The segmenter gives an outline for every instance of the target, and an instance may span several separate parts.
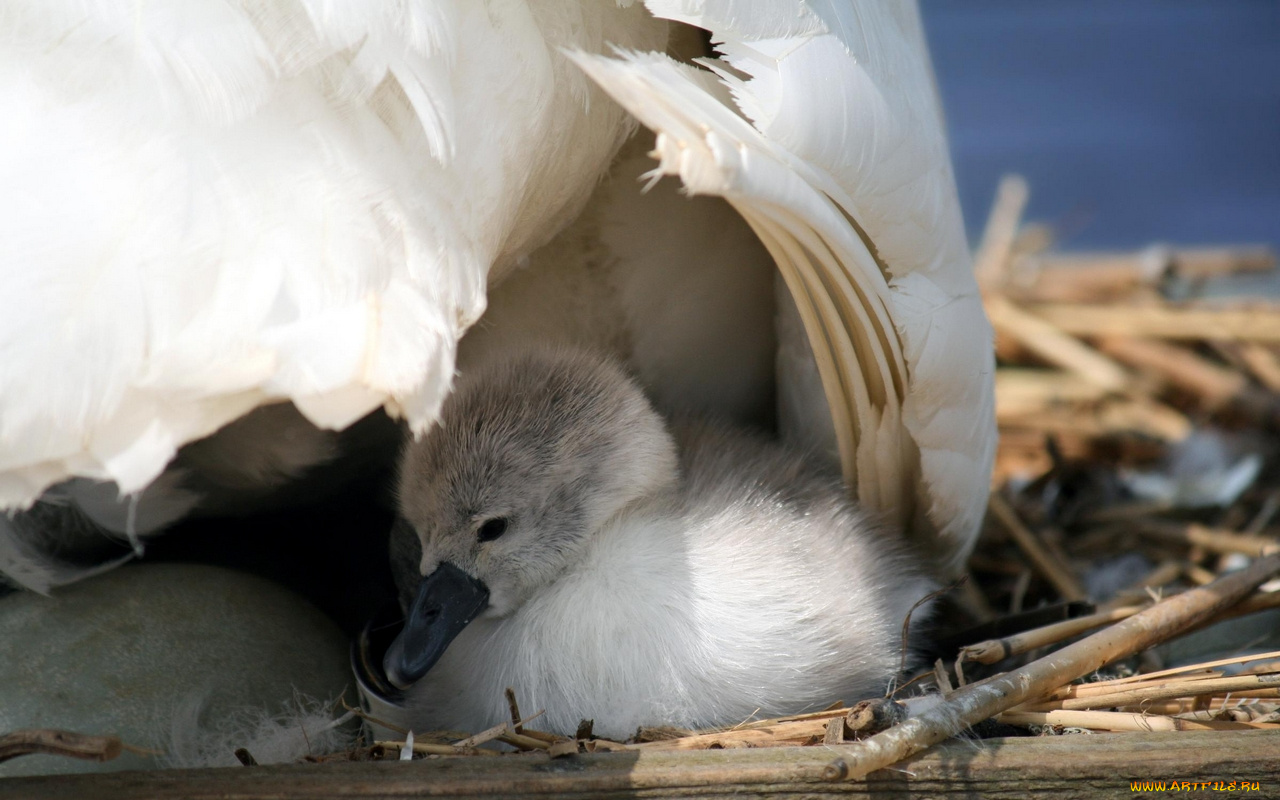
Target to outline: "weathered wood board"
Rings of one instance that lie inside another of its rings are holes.
[[[1056,800],[1141,795],[1130,782],[1184,782],[1202,785],[1199,791],[1176,790],[1180,796],[1220,796],[1229,781],[1236,781],[1236,795],[1280,796],[1280,732],[1274,731],[1218,733],[1106,734],[948,742],[901,764],[858,781],[831,781],[822,775],[847,746],[675,752],[669,751],[619,752],[548,759],[544,754],[423,760],[410,763],[386,762],[117,773],[97,775],[23,778],[0,781],[0,798],[30,800],[119,800],[162,797],[171,800],[290,800],[317,797],[367,798],[478,797],[605,798],[725,797],[746,795],[779,798],[809,798],[830,796],[1015,798],[1052,793]],[[1251,791],[1241,791],[1245,783],[1258,785]]]

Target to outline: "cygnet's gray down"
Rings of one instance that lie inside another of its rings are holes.
[[[571,734],[581,719],[594,719],[597,733],[625,737],[643,723],[695,728],[736,723],[754,714],[792,713],[882,693],[899,666],[903,622],[910,608],[935,587],[893,532],[873,522],[848,501],[838,479],[812,469],[804,457],[751,434],[707,424],[684,426],[674,437],[637,386],[615,362],[579,350],[531,350],[461,378],[436,428],[404,452],[398,489],[402,521],[393,536],[392,558],[408,621],[384,659],[388,676],[406,690],[413,729],[480,729],[508,718],[503,688],[513,686],[523,709],[546,709],[540,727]]]

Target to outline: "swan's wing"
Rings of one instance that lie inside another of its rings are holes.
[[[666,26],[639,6],[571,1],[487,5],[466,0],[411,0],[347,3],[330,0],[270,0],[248,4],[193,0],[150,4],[38,0],[11,0],[0,9],[0,242],[0,508],[29,505],[48,485],[71,475],[114,481],[128,494],[152,482],[182,444],[202,437],[260,404],[288,398],[316,425],[341,428],[384,403],[421,432],[432,420],[450,384],[456,338],[483,312],[486,282],[574,217],[632,123],[560,54],[564,46],[600,52],[607,44],[662,49]]]
[[[578,53],[574,59],[618,101],[658,134],[655,156],[663,173],[679,175],[690,192],[722,195],[742,214],[772,253],[807,330],[833,421],[844,475],[864,505],[892,515],[936,546],[952,567],[968,554],[983,514],[995,442],[992,337],[972,274],[929,61],[916,10],[911,2],[845,4],[736,0],[646,0],[653,13],[710,30],[723,58],[705,63],[715,74],[682,66],[658,54],[621,53],[613,58]]]

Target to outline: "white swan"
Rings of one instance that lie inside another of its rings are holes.
[[[0,220],[4,293],[0,300],[0,507],[27,506],[48,486],[69,475],[114,481],[123,493],[137,492],[158,476],[181,445],[208,434],[258,405],[288,399],[319,427],[343,428],[383,404],[421,431],[429,425],[450,385],[456,339],[484,311],[485,287],[574,218],[634,123],[561,54],[562,48],[600,52],[610,46],[662,50],[668,26],[637,5],[610,0],[333,2],[329,0],[181,0],[160,6],[71,0],[15,0],[0,7],[0,103],[6,122],[0,134],[0,177],[7,189]]]
[[[417,730],[482,728],[508,717],[503,687],[542,710],[549,729],[571,734],[582,718],[594,718],[598,732],[626,737],[641,723],[699,728],[738,722],[756,712],[781,714],[880,693],[899,666],[903,625],[910,608],[934,588],[896,535],[854,509],[835,476],[814,469],[803,456],[730,428],[694,424],[679,431],[680,448],[640,390],[616,364],[584,351],[536,348],[465,375],[444,406],[440,425],[403,455],[398,504],[407,523],[398,526],[392,552],[408,621],[385,657],[387,675],[407,691],[408,723]]]
[[[483,310],[484,292],[575,216],[630,125],[561,54],[568,50],[578,65],[656,133],[660,171],[679,176],[690,192],[722,195],[743,215],[779,265],[802,324],[783,328],[779,375],[783,433],[838,453],[847,484],[865,507],[891,516],[952,568],[963,560],[979,527],[995,438],[990,337],[972,278],[918,13],[910,1],[842,4],[821,0],[648,0],[644,3],[406,0],[352,5],[319,0],[184,1],[157,7],[50,0],[18,0],[0,7],[0,109],[6,109],[0,164],[9,200],[0,216],[0,272],[7,288],[0,305],[0,506],[26,506],[44,488],[70,475],[115,481],[123,492],[136,492],[159,474],[178,448],[258,405],[287,398],[321,427],[342,427],[379,404],[425,431],[449,388],[457,337]],[[661,56],[666,19],[707,30],[723,54],[701,71]],[[0,535],[0,569],[11,569],[12,543]],[[693,261],[702,253],[671,247]]]

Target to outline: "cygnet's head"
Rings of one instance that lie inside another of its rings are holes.
[[[389,678],[404,687],[424,675],[456,634],[476,616],[506,616],[580,559],[595,532],[627,505],[673,484],[678,468],[674,444],[662,421],[638,387],[616,363],[592,353],[568,349],[530,349],[462,376],[443,408],[440,423],[421,440],[409,445],[402,458],[398,491],[401,518],[392,537],[392,561],[407,625],[384,659]]]

